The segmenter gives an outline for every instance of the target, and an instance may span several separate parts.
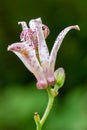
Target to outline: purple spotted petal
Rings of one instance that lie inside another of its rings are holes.
[[[35,30],[36,32],[37,37],[38,41],[38,48],[40,60],[41,64],[44,64],[44,62],[48,61],[49,57],[49,53],[47,45],[45,39],[44,34],[42,28],[43,25],[41,20],[39,17],[38,19],[32,20],[31,20],[29,24],[31,28]]]
[[[80,30],[79,26],[77,25],[73,25],[75,26],[70,26],[64,29],[58,36],[55,42],[50,55],[49,63],[50,65],[49,70],[49,74],[48,78],[51,77],[53,77],[54,73],[55,62],[56,60],[57,53],[64,38],[68,32],[72,29]]]
[[[33,47],[32,43],[29,43],[29,41],[25,41],[27,42],[19,43],[15,43],[9,46],[8,49],[9,50],[15,53],[21,60],[28,69],[30,71],[34,74],[37,80],[38,81],[37,86],[39,89],[43,89],[47,87],[47,82],[44,75],[43,71],[38,61],[36,56],[35,49]]]
[[[29,24],[32,29],[36,31],[38,43],[38,50],[40,61],[40,63],[43,68],[44,73],[46,78],[47,78],[48,74],[49,62],[49,53],[48,48],[46,43],[45,38],[48,36],[49,32],[48,28],[44,25],[43,26],[42,22],[40,18],[33,20],[31,20]],[[42,30],[45,29],[44,31]]]

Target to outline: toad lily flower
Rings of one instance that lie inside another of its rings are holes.
[[[29,23],[30,29],[24,21],[17,23],[22,25],[22,31],[20,37],[21,42],[14,43],[8,47],[8,51],[9,50],[15,53],[21,60],[28,69],[30,71],[34,74],[37,80],[37,88],[40,89],[44,89],[48,87],[49,85],[54,86],[56,82],[54,74],[54,70],[55,64],[57,53],[64,38],[68,32],[72,29],[80,30],[79,26],[78,25],[70,26],[64,29],[58,36],[56,40],[52,49],[51,53],[49,55],[49,51],[45,40],[49,34],[49,29],[46,25],[42,24],[41,18],[37,18],[30,21]]]

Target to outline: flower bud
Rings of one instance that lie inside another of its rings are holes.
[[[55,87],[58,87],[55,89],[59,90],[58,89],[63,86],[65,79],[65,73],[63,68],[60,68],[56,70],[54,74],[55,75],[56,83]]]

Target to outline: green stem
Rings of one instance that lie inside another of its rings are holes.
[[[56,96],[55,91],[52,90],[51,87],[48,87],[47,90],[49,99],[48,102],[46,109],[43,115],[41,121],[39,116],[40,115],[36,112],[34,116],[34,118],[37,128],[36,130],[41,130],[43,125],[45,122],[48,116],[53,105],[54,100],[55,96]]]
[[[54,99],[55,96],[54,96],[53,92],[49,86],[47,89],[47,90],[49,98],[47,106],[43,116],[41,120],[40,119],[41,127],[42,127],[48,116],[53,105]]]

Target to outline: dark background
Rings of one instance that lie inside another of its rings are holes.
[[[33,118],[34,112],[38,111],[42,115],[46,106],[47,102],[47,95],[45,90],[41,91],[36,89],[36,80],[34,76],[27,70],[23,64],[18,58],[17,56],[10,52],[7,52],[7,48],[9,44],[11,44],[20,40],[21,27],[17,25],[18,21],[25,21],[28,23],[30,19],[41,17],[44,24],[49,26],[51,33],[46,41],[50,51],[56,38],[59,32],[66,27],[71,25],[78,24],[81,30],[80,32],[72,30],[65,38],[59,51],[56,63],[55,69],[59,67],[64,67],[66,74],[66,80],[64,86],[59,90],[59,95],[56,99],[52,110],[44,126],[43,130],[87,130],[87,1],[85,0],[27,0],[14,0],[16,1],[8,0],[1,0],[0,3],[0,130],[35,130],[35,124]]]

